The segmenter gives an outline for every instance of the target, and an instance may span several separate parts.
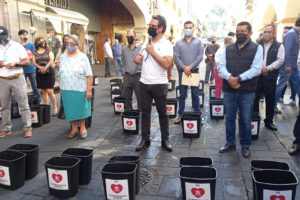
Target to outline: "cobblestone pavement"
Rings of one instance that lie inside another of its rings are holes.
[[[162,200],[181,199],[181,190],[179,174],[179,159],[183,156],[200,156],[211,157],[218,173],[216,184],[216,200],[235,200],[252,199],[253,195],[250,170],[250,160],[255,159],[260,159],[282,161],[288,163],[299,179],[300,175],[300,155],[293,157],[288,155],[287,151],[293,140],[292,130],[299,108],[282,106],[283,114],[276,116],[275,121],[279,131],[273,132],[266,129],[261,122],[259,139],[253,142],[251,146],[252,157],[248,159],[243,158],[241,154],[241,147],[237,145],[237,150],[229,153],[219,154],[218,150],[225,142],[225,133],[224,120],[211,120],[209,116],[208,88],[205,84],[205,105],[203,109],[203,124],[200,138],[194,139],[183,138],[181,126],[175,124],[170,119],[170,139],[174,146],[173,152],[167,152],[160,147],[160,132],[157,113],[154,106],[152,114],[151,147],[142,153],[141,167],[151,175],[151,180],[142,187],[135,199],[152,200]],[[67,135],[71,125],[65,121],[52,117],[50,123],[34,129],[32,138],[24,139],[21,130],[22,124],[20,119],[13,120],[13,134],[0,139],[0,151],[16,143],[30,143],[40,145],[39,173],[35,178],[26,181],[24,186],[14,191],[0,189],[0,199],[7,200],[21,199],[26,200],[57,199],[49,195],[44,164],[51,157],[60,155],[66,148],[75,147],[84,147],[94,149],[92,179],[89,185],[79,187],[79,192],[73,199],[104,199],[104,192],[101,175],[101,169],[111,156],[120,155],[137,155],[134,148],[140,141],[141,135],[123,135],[121,117],[114,114],[112,105],[110,101],[110,86],[109,79],[103,77],[104,65],[95,65],[93,68],[94,74],[101,75],[99,84],[96,88],[92,127],[88,131],[88,136],[86,140],[76,139],[68,139]],[[296,199],[300,199],[300,189],[298,185]],[[190,98],[186,106],[187,110],[191,109]],[[175,91],[169,93],[168,97],[175,97]],[[201,73],[204,78],[204,66],[201,65]],[[172,73],[177,77],[175,68]],[[285,96],[288,98],[289,92]]]

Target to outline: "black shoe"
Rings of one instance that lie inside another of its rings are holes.
[[[299,151],[300,153],[300,145],[296,144],[293,144],[291,148],[290,148],[288,153],[291,155],[296,155]]]
[[[269,130],[276,131],[278,130],[276,126],[271,122],[267,122],[267,124],[265,121],[265,127],[269,129]]]
[[[150,145],[150,141],[145,141],[147,140],[142,139],[140,143],[136,148],[136,151],[141,151],[147,149]]]
[[[222,147],[220,148],[219,153],[222,153],[227,152],[232,150],[236,150],[236,146],[234,145],[230,145],[227,143]]]
[[[248,147],[242,147],[242,154],[244,158],[249,158],[251,154],[251,153]]]
[[[179,116],[176,120],[175,118],[174,124],[180,124],[181,122],[181,116]]]
[[[281,114],[282,113],[276,106],[274,109],[274,113],[277,114]]]
[[[106,75],[105,73],[105,77],[108,77],[107,73]]]
[[[172,150],[172,146],[170,142],[168,141],[170,140],[162,140],[162,144],[161,142],[162,147],[166,149],[167,151],[171,152]]]

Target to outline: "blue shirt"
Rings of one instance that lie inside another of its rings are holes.
[[[27,74],[35,73],[36,71],[36,67],[34,66],[32,60],[29,66],[24,66],[23,69],[24,73]],[[23,47],[27,50],[25,51],[31,51],[32,54],[35,50],[35,46],[31,43],[29,43],[27,44]]]
[[[120,43],[117,47],[117,45],[113,45],[112,48],[113,56],[116,57],[121,57],[122,46]]]
[[[253,61],[251,65],[250,69],[239,75],[241,76],[242,81],[248,80],[261,74],[261,70],[263,65],[263,49],[261,45],[258,45],[258,47]],[[221,74],[222,78],[228,80],[231,74],[231,73],[228,72],[226,65],[226,48],[225,48],[219,64],[218,67],[218,72]]]
[[[288,67],[297,68],[297,62],[299,51],[299,32],[294,28],[293,28],[287,32],[284,38],[285,57],[285,67]]]

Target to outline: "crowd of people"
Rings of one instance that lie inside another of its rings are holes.
[[[116,75],[123,75],[123,95],[125,99],[125,109],[129,110],[133,109],[133,91],[137,100],[137,107],[141,112],[141,130],[142,139],[135,151],[141,151],[147,149],[150,145],[151,115],[152,101],[155,101],[158,114],[161,133],[161,145],[168,151],[172,151],[172,145],[169,139],[169,120],[166,107],[168,90],[168,80],[171,76],[170,72],[174,64],[177,68],[180,90],[178,117],[173,123],[180,124],[184,112],[188,86],[182,84],[183,75],[189,77],[193,74],[199,74],[199,66],[205,54],[206,71],[204,83],[216,85],[216,97],[221,99],[221,92],[224,97],[226,136],[226,143],[218,152],[223,153],[236,149],[236,119],[238,114],[240,119],[239,138],[242,149],[242,155],[247,159],[251,154],[250,148],[251,142],[251,117],[253,113],[259,113],[259,102],[264,96],[266,105],[265,127],[273,131],[278,130],[273,121],[274,114],[281,114],[276,104],[281,101],[288,82],[291,88],[291,96],[288,104],[295,106],[296,96],[300,89],[299,84],[299,44],[300,18],[297,19],[294,27],[284,27],[283,43],[276,41],[276,28],[273,24],[266,25],[260,39],[256,42],[251,40],[252,32],[251,24],[245,21],[237,24],[236,33],[230,32],[224,39],[224,48],[217,44],[217,37],[213,36],[210,44],[205,48],[201,40],[193,35],[195,29],[193,21],[186,21],[183,26],[184,37],[177,41],[174,47],[164,36],[167,25],[165,18],[160,15],[153,15],[148,26],[149,40],[142,45],[138,45],[135,30],[128,30],[126,36],[128,45],[122,46],[116,38],[111,46],[111,40],[108,36],[104,45],[105,69],[105,77],[112,77],[110,66],[114,60]],[[28,33],[25,29],[19,31],[21,44],[11,40],[7,28],[0,26],[0,98],[2,112],[2,124],[0,138],[11,133],[10,104],[12,96],[17,100],[24,125],[24,136],[29,138],[32,134],[30,112],[27,99],[25,78],[29,78],[34,95],[38,98],[42,97],[44,103],[49,104],[48,95],[53,105],[52,115],[56,116],[58,111],[53,90],[55,79],[53,64],[59,67],[58,77],[60,84],[60,89],[66,120],[70,121],[72,127],[68,137],[73,138],[78,135],[82,138],[87,138],[87,131],[85,125],[85,119],[91,115],[91,104],[93,75],[89,60],[85,54],[79,51],[79,41],[77,35],[64,35],[62,48],[58,52],[56,58],[47,46],[47,42],[43,37],[38,37],[34,44],[28,43]],[[300,151],[300,112],[295,123],[294,132],[295,140],[289,152],[292,156]],[[199,91],[198,86],[191,86],[192,107],[195,112],[200,112]]]

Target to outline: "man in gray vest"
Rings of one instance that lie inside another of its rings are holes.
[[[222,147],[221,147],[219,152],[221,153],[236,149],[236,142],[235,138],[236,128],[236,117],[238,110],[240,117],[239,129],[240,143],[242,147],[242,153],[243,157],[247,158],[251,155],[249,148],[251,141],[251,117],[257,82],[258,75],[260,75],[263,63],[263,50],[261,46],[251,41],[252,28],[249,22],[241,22],[237,25],[236,32],[236,42],[226,47],[223,54],[218,67],[218,71],[221,75],[223,79],[224,103],[226,114],[226,139],[227,143]]]

